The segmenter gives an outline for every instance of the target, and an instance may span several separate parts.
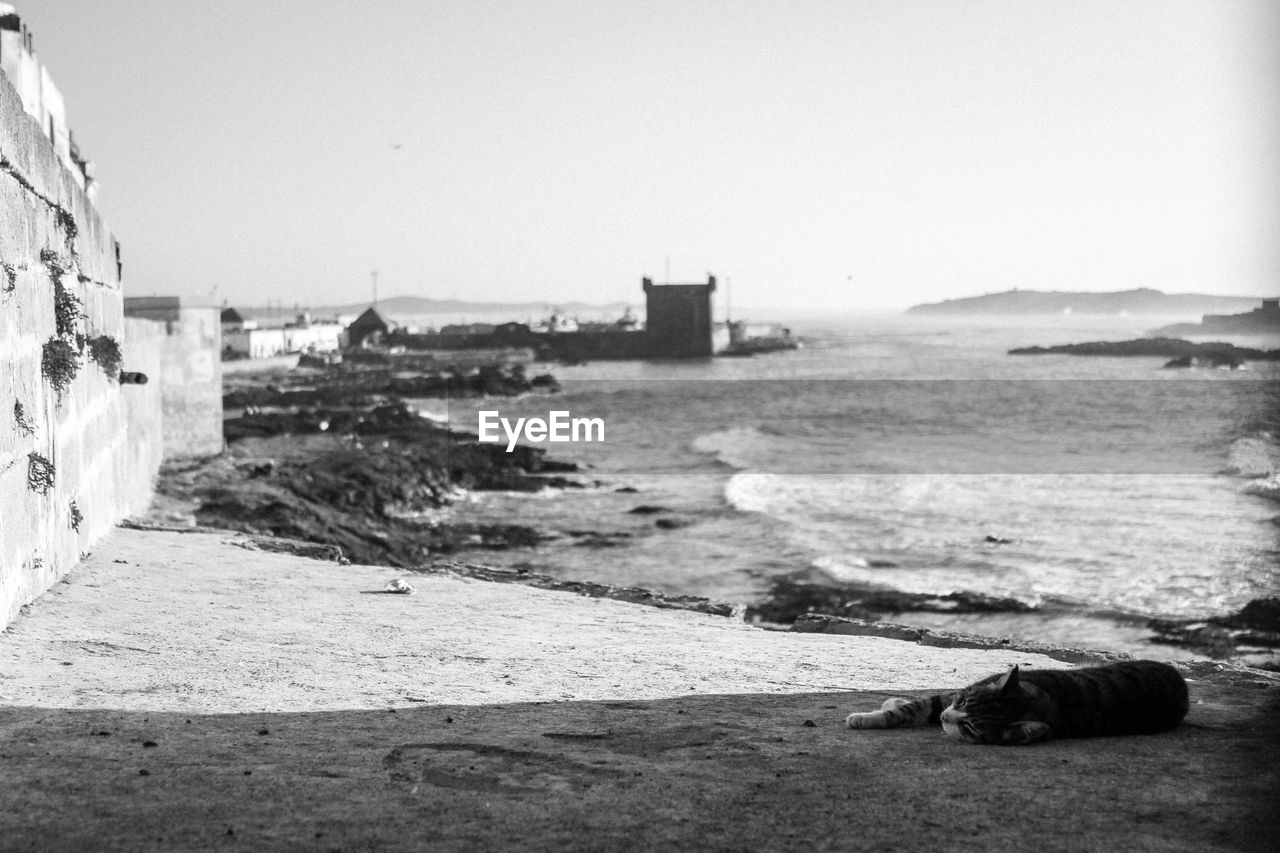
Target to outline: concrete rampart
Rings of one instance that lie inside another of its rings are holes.
[[[121,368],[159,374],[164,334],[152,324],[126,326],[122,306],[118,244],[36,120],[29,116],[7,77],[0,74],[0,623],[6,624],[19,609],[63,575],[121,517],[147,508],[160,458],[159,388],[118,383]]]
[[[165,458],[212,456],[221,453],[224,447],[222,424],[221,329],[218,308],[180,308],[178,321],[167,325],[162,351],[161,394],[163,413],[163,449]]]

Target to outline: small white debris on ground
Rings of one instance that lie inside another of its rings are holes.
[[[387,583],[384,589],[385,592],[411,595],[417,592],[416,588],[407,581],[401,578],[396,578]]]

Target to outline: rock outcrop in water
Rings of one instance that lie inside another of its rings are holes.
[[[893,613],[916,612],[971,613],[1032,612],[1037,609],[1015,599],[995,597],[971,592],[954,592],[943,595],[932,595],[904,592],[858,584],[834,584],[817,582],[800,577],[780,577],[773,580],[766,598],[748,608],[748,617],[762,621],[788,625],[805,614],[820,614],[877,621]]]
[[[1220,342],[1197,343],[1175,338],[1151,338],[1113,342],[1103,341],[1045,347],[1037,346],[1010,349],[1008,355],[1066,354],[1084,356],[1129,357],[1161,357],[1175,360],[1166,367],[1192,366],[1198,364],[1213,366],[1238,366],[1246,361],[1280,361],[1280,350],[1261,350]]]
[[[1280,650],[1280,598],[1270,597],[1252,600],[1239,611],[1228,616],[1194,620],[1173,620],[1157,619],[1149,621],[1149,627],[1157,633],[1156,642],[1189,647],[1220,658],[1238,654],[1243,650],[1255,650],[1264,654]]]
[[[752,620],[781,624],[825,616],[856,620],[880,625],[899,614],[921,613],[978,614],[1015,613],[1052,615],[1052,612],[1012,599],[962,591],[936,595],[903,592],[854,583],[835,584],[812,579],[810,571],[774,579],[767,594],[758,602],[749,606],[746,615]],[[1181,646],[1218,659],[1246,660],[1251,666],[1280,670],[1275,653],[1280,649],[1280,597],[1254,600],[1240,611],[1229,616],[1194,620],[1149,620],[1147,626],[1153,633],[1150,642]],[[920,629],[899,627],[906,631],[919,633]]]

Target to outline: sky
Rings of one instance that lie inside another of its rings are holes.
[[[1280,5],[1270,0],[789,0],[599,2],[451,0],[221,0],[14,0],[64,98],[69,123],[102,184],[97,206],[122,244],[126,295],[175,294],[212,304],[335,304],[368,301],[375,269],[379,294],[494,301],[643,302],[639,280],[727,282],[735,309],[880,310],[1007,289],[1116,290],[1140,287],[1241,296],[1280,295]]]

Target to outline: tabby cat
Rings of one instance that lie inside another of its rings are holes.
[[[1174,667],[1160,662],[1141,660],[1073,670],[1030,670],[1021,673],[1016,665],[1009,672],[988,677],[954,693],[911,699],[888,699],[880,711],[847,715],[848,728],[890,728],[905,725],[940,722],[946,734],[974,743],[1010,745],[1032,744],[1052,738],[1144,734],[1166,731],[1176,727],[1188,711],[1188,693],[1185,681]]]

